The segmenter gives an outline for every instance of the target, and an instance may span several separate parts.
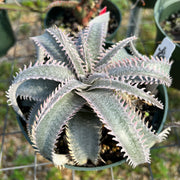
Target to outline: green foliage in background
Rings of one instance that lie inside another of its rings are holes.
[[[56,168],[54,167],[52,167],[48,172],[46,176],[46,180],[57,180],[58,179],[65,180],[62,176],[61,172]]]
[[[12,162],[17,166],[19,166],[23,164],[24,165],[32,164],[34,161],[34,155],[29,155],[23,156],[25,155],[21,155],[17,156],[17,158]]]
[[[10,82],[10,78],[11,72],[17,71],[16,62],[14,67],[11,62],[2,61],[4,62],[0,63],[0,94],[1,98],[0,99],[0,129],[1,131],[4,123],[4,119],[6,115],[8,117],[6,117],[9,121],[9,125],[12,125],[12,128],[16,123],[17,125],[16,116],[13,111],[12,108],[9,108],[9,111],[7,115],[7,98],[5,96],[5,92],[8,88]],[[14,68],[14,69],[11,68],[15,67]],[[14,74],[13,72],[12,74]]]

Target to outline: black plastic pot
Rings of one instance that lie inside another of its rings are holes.
[[[144,6],[142,2],[141,1],[141,0],[139,0],[139,2],[137,4],[138,7],[151,8],[153,8],[156,2],[156,0],[144,0],[144,4],[145,2]],[[136,3],[137,0],[131,0],[133,4]]]
[[[106,6],[107,7],[107,11],[111,12],[110,13],[110,19],[113,15],[115,17],[117,25],[117,28],[112,32],[108,32],[108,34],[106,38],[106,41],[111,41],[115,36],[117,32],[120,27],[121,23],[121,13],[119,9],[116,5],[117,4],[115,4],[109,0],[104,0],[102,4],[102,8]],[[110,26],[110,23],[109,24]]]
[[[177,12],[179,9],[180,11],[180,0],[158,0],[155,5],[154,10],[154,16],[156,24],[157,30],[156,41],[157,45],[165,38],[163,37],[168,37],[168,36],[165,32],[160,25],[160,23],[168,18],[171,14]],[[171,72],[170,72],[173,79],[173,83],[172,86],[178,89],[180,89],[180,79],[179,81],[180,75],[180,70],[179,72],[180,66],[180,44],[176,43],[175,42],[176,47],[172,55],[171,59],[175,61],[174,62],[172,66]]]
[[[154,130],[158,133],[159,133],[162,131],[164,124],[166,120],[168,109],[168,96],[166,88],[164,85],[160,85],[158,86],[159,94],[158,98],[164,105],[164,110],[157,109],[153,117],[152,124]],[[120,165],[125,162],[125,159],[122,160],[115,163],[113,163],[109,165],[100,166],[94,167],[81,167],[77,166],[65,165],[65,167],[71,169],[81,171],[87,171],[102,170],[108,168],[109,168]],[[22,132],[29,143],[32,145],[32,143],[29,137],[28,136],[26,126],[25,120],[24,122],[20,116],[17,116],[17,119],[20,127],[22,131]]]
[[[57,24],[55,22],[59,19],[64,19],[62,18],[66,17],[66,21],[68,21],[68,16],[72,16],[72,10],[69,8],[57,7],[53,7],[47,12],[46,17],[44,23],[45,28],[47,28],[53,25],[53,24]],[[121,14],[119,8],[114,3],[109,0],[104,0],[101,6],[102,8],[106,6],[107,7],[107,11],[110,11],[110,17],[115,17],[115,20],[117,24],[117,28],[112,32],[109,33],[106,39],[107,41],[111,41],[113,39],[117,32],[120,26],[121,22]]]
[[[5,55],[9,49],[13,46],[15,42],[15,38],[11,25],[9,21],[8,15],[6,10],[0,10],[0,57]]]

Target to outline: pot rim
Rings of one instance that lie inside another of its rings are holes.
[[[165,37],[169,37],[165,32],[160,25],[159,20],[161,14],[164,9],[166,9],[171,5],[175,3],[179,3],[180,5],[180,1],[179,0],[175,0],[167,1],[163,3],[163,6],[161,6],[161,1],[163,0],[157,0],[154,7],[154,17],[156,25],[161,32]],[[177,46],[180,47],[180,44],[176,43],[173,43]]]
[[[163,115],[161,123],[157,131],[157,133],[160,133],[162,130],[165,123],[168,111],[168,95],[166,87],[163,85],[159,85],[158,88],[160,95],[161,93],[161,98],[164,104]],[[123,164],[126,160],[126,158],[120,161],[107,165],[100,166],[94,167],[82,167],[70,165],[66,165],[63,167],[70,169],[80,171],[94,171],[103,170],[109,168],[110,168]],[[21,122],[20,121],[18,114],[17,116],[18,122],[21,129],[24,135],[28,142],[32,145],[32,143],[30,139],[25,131],[23,126]]]
[[[157,131],[158,135],[162,130],[164,125],[167,117],[168,109],[168,95],[166,87],[164,85],[160,85],[159,84],[158,89],[160,93],[164,99],[164,103],[163,116],[161,123]],[[65,165],[65,169],[66,168],[79,171],[92,171],[103,170],[107,168],[111,168],[122,164],[125,162],[126,162],[126,158],[120,161],[113,163],[109,165],[100,166],[94,167],[81,167],[69,165]]]

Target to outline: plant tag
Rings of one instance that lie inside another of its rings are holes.
[[[171,56],[175,48],[175,44],[168,38],[166,38],[168,37],[164,38],[160,45],[159,44],[153,56],[156,57],[161,58],[161,57],[163,58],[170,59]]]
[[[164,38],[160,45],[157,46],[159,47],[157,47],[153,56],[153,57],[164,58],[162,59],[166,58],[164,59],[169,60],[175,48],[175,44],[168,38],[166,38],[168,37]],[[158,93],[157,88],[158,84],[152,84],[154,85],[149,85],[145,86],[148,88],[146,89],[150,91],[154,94],[157,94]]]

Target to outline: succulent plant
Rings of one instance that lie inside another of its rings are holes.
[[[7,93],[8,101],[26,126],[26,130],[29,137],[35,150],[47,159],[51,161],[57,166],[62,166],[66,164],[80,166],[87,166],[90,164],[97,167],[100,161],[104,161],[100,154],[102,147],[100,144],[103,137],[102,128],[106,128],[112,141],[116,142],[116,146],[119,150],[133,167],[137,166],[138,164],[150,162],[150,149],[154,144],[164,140],[169,132],[170,128],[165,129],[159,134],[154,132],[145,122],[145,118],[132,101],[134,98],[142,100],[145,103],[151,104],[159,108],[163,109],[163,104],[141,85],[146,84],[163,84],[168,86],[172,83],[169,74],[172,63],[165,59],[149,58],[140,54],[134,47],[133,42],[136,38],[134,36],[123,40],[106,49],[104,48],[105,40],[109,18],[108,12],[91,20],[88,26],[79,33],[76,39],[72,39],[61,30],[56,27],[52,27],[45,30],[44,34],[32,38],[37,49],[37,60],[17,73]],[[130,54],[125,50],[125,46],[129,46],[132,52]]]

